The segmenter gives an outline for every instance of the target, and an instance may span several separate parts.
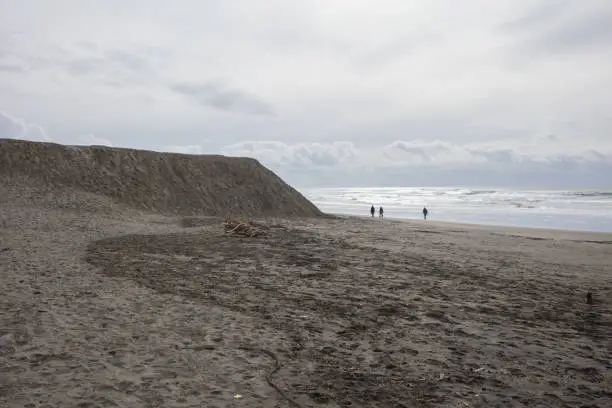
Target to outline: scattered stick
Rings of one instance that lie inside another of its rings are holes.
[[[248,237],[253,237],[262,236],[266,235],[269,229],[267,226],[260,224],[252,222],[246,221],[242,221],[227,219],[224,223],[224,228],[226,233],[229,233],[241,235]]]

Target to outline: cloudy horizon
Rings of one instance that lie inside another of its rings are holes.
[[[277,0],[176,1],[60,0],[0,0],[0,137],[73,144],[93,144],[195,154],[219,154],[254,157],[296,186],[474,185],[528,187],[608,187],[612,185],[612,115],[608,107],[612,106],[612,3],[608,1],[506,0],[502,1],[466,0],[459,9],[452,0],[417,1],[313,0],[294,3]]]

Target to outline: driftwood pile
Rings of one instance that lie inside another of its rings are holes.
[[[229,233],[251,237],[266,236],[269,230],[269,227],[254,222],[225,219],[224,225],[225,233]]]

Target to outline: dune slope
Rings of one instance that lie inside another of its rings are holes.
[[[110,197],[114,202],[140,209],[166,214],[226,216],[318,216],[322,213],[301,194],[256,160],[249,158],[237,158],[214,155],[189,155],[97,146],[72,146],[7,139],[0,139],[0,176],[12,178],[23,178],[42,183],[48,188],[65,187]]]

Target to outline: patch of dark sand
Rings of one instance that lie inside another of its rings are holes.
[[[387,407],[392,406],[490,406],[497,403],[506,406],[559,406],[560,401],[552,397],[561,391],[562,404],[581,404],[603,389],[597,374],[603,372],[602,363],[590,359],[591,371],[577,371],[570,383],[564,382],[569,369],[597,355],[602,362],[610,315],[606,305],[598,315],[589,315],[587,305],[576,301],[575,286],[538,276],[537,265],[527,267],[494,250],[480,256],[437,259],[430,256],[369,246],[367,238],[347,237],[333,231],[323,233],[289,227],[272,230],[268,237],[247,238],[223,234],[220,229],[205,229],[196,233],[160,235],[132,235],[98,241],[89,245],[86,258],[108,276],[125,277],[163,293],[171,293],[246,314],[279,331],[290,341],[279,345],[275,351],[282,366],[273,379],[293,398],[307,404],[335,403],[341,406]],[[578,348],[586,341],[590,344],[591,351]],[[273,341],[254,338],[255,343]]]

